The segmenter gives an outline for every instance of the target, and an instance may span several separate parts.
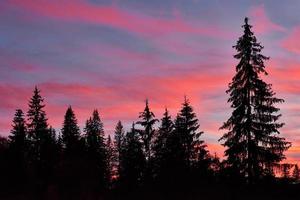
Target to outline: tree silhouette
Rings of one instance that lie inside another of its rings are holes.
[[[52,150],[54,150],[56,141],[52,134],[51,130],[49,130],[45,111],[43,110],[45,106],[43,103],[44,99],[40,96],[40,91],[36,86],[33,93],[33,95],[29,102],[29,109],[27,113],[27,127],[28,135],[30,143],[29,157],[31,160],[32,167],[36,169],[32,171],[35,175],[33,180],[38,188],[43,189],[52,177],[53,170],[55,163],[55,158],[56,152]]]
[[[11,149],[12,148],[16,148],[16,152],[17,150],[19,154],[20,153],[24,152],[24,150],[26,143],[26,125],[23,111],[21,109],[17,109],[14,117],[12,126],[11,135],[9,136]]]
[[[300,174],[298,165],[297,163],[294,167],[292,175],[293,180],[297,182],[298,180],[299,182],[299,178]]]
[[[142,149],[142,145],[139,139],[139,134],[135,128],[135,124],[133,123],[131,130],[131,131],[126,133],[124,144],[124,148],[122,152],[121,167],[120,176],[120,180],[123,187],[128,189],[131,190],[137,189],[140,185],[142,181],[144,168],[145,166],[145,157]]]
[[[117,176],[119,177],[121,169],[120,167],[121,167],[122,152],[124,147],[125,133],[123,126],[121,122],[122,121],[118,121],[118,122],[115,128],[114,137],[114,159],[117,172],[116,175]]]
[[[174,125],[167,109],[166,107],[162,120],[161,118],[161,124],[159,128],[159,130],[153,145],[154,168],[154,175],[159,179],[164,178],[165,173],[169,170],[167,164],[168,166],[168,156],[169,150],[167,145],[167,141],[168,141],[172,133],[173,135]]]
[[[28,150],[28,146],[26,128],[25,124],[26,125],[23,111],[21,109],[17,109],[14,116],[13,121],[12,127],[11,134],[9,137],[9,141],[10,157],[12,158],[10,163],[11,167],[10,167],[13,172],[11,177],[10,178],[14,180],[15,185],[13,186],[18,188],[23,186],[26,182],[26,170],[27,164],[26,162]]]
[[[276,113],[280,110],[274,104],[283,102],[284,100],[274,97],[275,93],[271,90],[271,85],[266,83],[261,79],[260,74],[268,75],[265,69],[264,61],[270,59],[260,53],[263,48],[256,38],[251,30],[252,26],[248,24],[248,18],[245,18],[245,23],[242,27],[244,28],[244,33],[239,39],[234,47],[237,51],[237,54],[233,56],[240,61],[236,67],[236,73],[229,85],[229,89],[226,92],[230,94],[229,102],[234,110],[231,116],[223,125],[220,129],[226,129],[229,131],[223,135],[220,140],[226,141],[222,144],[226,147],[225,154],[227,157],[227,163],[235,172],[243,177],[247,177],[247,181],[251,183],[267,173],[272,173],[272,168],[274,164],[279,162],[286,157],[282,153],[290,147],[290,143],[285,141],[285,139],[278,136],[279,130],[284,124],[277,122],[281,115]]]
[[[107,168],[108,184],[110,184],[112,180],[113,176],[112,178],[113,172],[113,166],[114,168],[113,164],[114,150],[113,144],[111,138],[111,137],[109,134],[106,141],[106,145],[107,155],[106,159],[107,165],[106,163]]]
[[[77,123],[77,120],[71,106],[69,106],[66,111],[64,118],[63,127],[61,130],[63,144],[66,154],[72,155],[70,154],[76,154],[79,149],[80,137],[80,131],[79,127]]]
[[[200,136],[204,133],[203,132],[198,130],[200,126],[198,120],[194,111],[188,99],[185,97],[183,102],[182,107],[177,118],[179,124],[176,126],[178,130],[178,131],[181,135],[183,146],[184,144],[185,152],[185,158],[187,166],[191,166],[193,164],[198,161],[199,156],[204,153],[208,151],[205,150],[206,145],[205,145],[203,140],[200,140]]]
[[[146,160],[150,160],[151,156],[151,142],[155,131],[153,127],[156,122],[158,121],[155,117],[154,113],[150,111],[148,100],[146,100],[146,105],[143,112],[141,112],[139,116],[140,120],[135,124],[140,124],[143,128],[144,126],[144,130],[140,130],[139,132],[141,136],[141,139],[143,143],[144,153],[145,151]]]
[[[152,153],[152,144],[153,138],[155,131],[154,127],[153,127],[158,120],[155,117],[154,113],[150,110],[148,102],[148,100],[146,100],[146,104],[143,112],[140,113],[139,118],[141,120],[136,123],[139,124],[145,129],[138,131],[141,137],[146,163],[144,175],[144,181],[148,184],[151,180],[152,172],[152,157],[151,159]]]
[[[90,174],[95,177],[95,181],[99,183],[99,187],[104,188],[108,186],[108,182],[110,178],[109,167],[108,153],[105,142],[103,124],[100,118],[99,114],[97,110],[94,110],[92,116],[89,120],[87,120],[85,128],[86,138],[87,151],[88,159],[90,163],[91,170],[95,170]]]

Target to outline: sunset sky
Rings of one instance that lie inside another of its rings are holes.
[[[21,108],[26,113],[28,101],[36,84],[39,87],[45,100],[47,116],[51,125],[57,130],[61,128],[65,111],[68,105],[72,106],[82,129],[86,119],[90,116],[94,108],[98,108],[107,133],[111,134],[118,119],[123,122],[127,131],[133,121],[137,121],[138,113],[143,110],[146,98],[149,98],[150,106],[157,118],[161,118],[166,106],[174,117],[180,108],[185,94],[190,100],[200,121],[201,128],[204,132],[203,137],[207,143],[211,153],[217,152],[219,156],[223,156],[223,149],[218,140],[224,132],[218,129],[231,113],[230,106],[227,101],[228,96],[225,92],[234,73],[237,62],[232,56],[235,52],[232,47],[242,33],[243,18],[248,16],[258,39],[265,48],[263,53],[271,58],[266,64],[269,75],[263,79],[272,84],[278,98],[285,98],[285,103],[280,105],[282,116],[281,121],[287,123],[280,131],[293,145],[287,153],[288,162],[300,162],[300,37],[300,1],[295,0],[283,1],[278,0],[260,1],[234,0],[230,1],[212,0],[84,0],[42,0],[38,1],[22,0],[0,1],[0,135],[7,136],[11,128],[11,122],[16,108]]]

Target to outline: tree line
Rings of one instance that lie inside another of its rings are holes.
[[[220,127],[227,132],[219,140],[225,148],[225,156],[222,161],[216,154],[209,153],[205,142],[202,138],[203,133],[200,129],[200,123],[188,98],[186,96],[178,113],[173,119],[166,107],[162,119],[157,119],[146,99],[145,108],[138,114],[138,121],[133,122],[130,130],[124,130],[121,120],[117,122],[113,136],[105,135],[104,126],[97,108],[86,121],[82,133],[79,127],[75,114],[71,106],[67,108],[61,130],[57,132],[49,125],[45,109],[44,100],[39,89],[35,86],[26,114],[20,109],[16,110],[12,123],[12,129],[8,138],[0,138],[0,157],[1,183],[0,187],[4,191],[30,191],[35,194],[40,195],[52,189],[58,191],[63,196],[73,199],[82,194],[92,194],[114,190],[122,192],[134,191],[140,188],[174,189],[198,187],[205,184],[252,184],[282,182],[289,183],[297,183],[299,179],[299,166],[282,162],[285,158],[284,153],[292,144],[281,137],[279,129],[285,124],[279,121],[280,117],[279,110],[276,106],[277,103],[282,103],[284,99],[276,98],[271,84],[264,82],[261,75],[267,75],[264,63],[269,58],[261,54],[263,47],[257,40],[248,23],[249,19],[245,18],[244,31],[234,47],[238,53],[234,57],[239,61],[236,67],[236,73],[231,82],[227,91],[232,110],[231,117]],[[277,178],[280,173],[282,178]]]

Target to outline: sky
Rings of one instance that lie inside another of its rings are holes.
[[[99,110],[107,134],[111,134],[118,120],[122,121],[126,129],[130,128],[132,122],[138,120],[138,113],[144,109],[145,99],[149,99],[150,108],[160,120],[166,106],[174,117],[179,110],[186,94],[189,99],[200,121],[200,129],[204,131],[203,138],[208,145],[210,152],[223,156],[223,148],[218,140],[226,131],[218,129],[232,112],[227,102],[228,96],[225,92],[235,72],[235,66],[238,61],[233,58],[235,51],[232,47],[243,33],[241,26],[245,17],[249,17],[249,23],[253,25],[253,30],[258,39],[265,48],[263,53],[271,58],[266,63],[266,69],[269,73],[268,77],[262,77],[265,81],[272,84],[277,97],[285,99],[285,103],[278,105],[281,109],[281,121],[286,124],[281,130],[281,135],[294,144],[286,153],[287,157],[286,162],[300,162],[300,38],[300,15],[299,11],[300,1],[288,0],[283,3],[279,0],[260,1],[236,0],[115,0],[7,0],[0,3],[0,135],[7,136],[11,128],[11,122],[16,108],[21,108],[25,113],[28,109],[28,101],[31,97],[34,86],[38,86],[45,101],[49,124],[59,131],[62,125],[64,114],[69,105],[73,107],[81,129],[94,108]]]

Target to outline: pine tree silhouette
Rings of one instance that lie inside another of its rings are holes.
[[[167,141],[168,141],[172,133],[173,135],[174,125],[168,110],[166,108],[162,118],[158,133],[155,139],[153,146],[153,154],[154,160],[153,158],[154,166],[154,176],[158,179],[165,179],[164,175],[169,172],[168,171],[168,156],[169,150],[167,145]]]
[[[154,113],[150,110],[148,100],[146,100],[146,104],[143,112],[140,112],[139,119],[141,120],[136,123],[140,125],[145,129],[138,131],[140,135],[143,146],[144,153],[146,161],[146,165],[144,171],[144,181],[147,185],[151,182],[152,176],[152,147],[153,137],[155,133],[155,131],[154,127],[153,127],[158,120],[155,117]]]
[[[97,110],[94,110],[92,116],[89,120],[87,120],[85,128],[86,138],[87,152],[88,158],[91,163],[90,162],[91,168],[95,171],[93,171],[95,179],[95,181],[99,183],[99,187],[102,188],[108,187],[108,183],[110,178],[110,174],[108,153],[105,142],[103,124],[100,118],[99,114]]]
[[[33,95],[29,102],[29,109],[27,113],[27,128],[30,145],[29,155],[28,155],[31,160],[32,167],[34,168],[33,172],[35,178],[31,180],[36,184],[39,190],[45,188],[51,179],[55,163],[55,158],[56,152],[52,151],[55,149],[55,137],[53,137],[51,130],[49,130],[45,111],[43,110],[45,106],[43,103],[44,99],[40,96],[40,91],[36,86]]]
[[[131,130],[131,131],[126,133],[124,144],[124,148],[122,152],[121,167],[120,176],[120,180],[122,185],[124,189],[126,188],[130,190],[132,190],[136,189],[141,185],[145,166],[145,157],[143,152],[142,145],[139,139],[139,135],[136,129],[135,128],[135,124],[133,123]]]
[[[109,134],[106,141],[106,145],[107,155],[106,159],[107,165],[106,163],[107,169],[108,183],[107,183],[109,186],[112,181],[113,169],[114,166],[113,165],[114,149],[113,144],[111,138],[111,137]]]
[[[11,144],[12,148],[20,148],[16,150],[21,153],[22,151],[23,153],[26,143],[26,125],[23,111],[21,109],[17,109],[14,117],[12,126],[11,135],[9,136],[10,142],[10,146]]]
[[[10,165],[12,166],[10,167],[13,172],[11,175],[10,179],[13,179],[15,184],[14,186],[18,189],[25,186],[24,185],[26,182],[27,163],[28,143],[27,138],[26,125],[23,111],[21,109],[17,109],[14,117],[12,126],[11,135],[9,135],[9,141],[10,139],[9,145],[10,153],[9,155],[12,159]]]
[[[292,175],[292,177],[295,182],[299,181],[300,173],[299,169],[298,164],[295,164]]]
[[[146,105],[144,111],[140,113],[139,118],[141,119],[135,124],[140,124],[143,128],[144,126],[144,130],[140,130],[139,132],[141,136],[141,139],[143,143],[144,150],[146,158],[146,160],[150,160],[151,156],[151,143],[155,131],[153,125],[158,121],[155,117],[154,113],[150,111],[148,100],[146,100]]]
[[[205,150],[206,146],[203,140],[199,139],[203,132],[198,130],[200,126],[198,120],[194,111],[190,104],[189,100],[185,97],[183,102],[182,107],[177,118],[178,118],[178,122],[180,122],[180,130],[177,131],[180,132],[182,140],[185,150],[185,158],[187,166],[189,167],[193,164],[198,161],[199,156],[205,152],[208,152]]]
[[[118,171],[114,174],[118,177],[120,176],[121,166],[122,152],[123,152],[125,136],[125,132],[122,124],[119,120],[115,128],[114,137],[114,162],[115,162],[114,166],[116,167],[116,171]]]
[[[244,33],[239,39],[237,43],[234,47],[238,53],[233,57],[240,61],[236,67],[236,73],[229,85],[229,89],[226,92],[230,94],[229,102],[234,110],[231,116],[223,125],[220,129],[226,129],[229,131],[223,135],[220,140],[225,141],[223,145],[226,147],[225,154],[227,158],[227,163],[235,172],[242,177],[247,177],[247,181],[251,183],[267,173],[272,173],[272,168],[274,164],[279,162],[286,157],[282,153],[290,147],[290,143],[285,141],[285,139],[278,136],[279,130],[284,124],[277,121],[281,115],[276,113],[280,110],[274,104],[283,102],[284,100],[274,97],[275,93],[271,90],[271,85],[266,83],[261,79],[260,74],[268,75],[265,69],[264,61],[268,60],[269,58],[261,54],[263,48],[256,38],[251,30],[252,26],[248,24],[248,18],[245,18],[245,23],[242,27],[244,28]]]
[[[63,126],[61,130],[61,134],[64,148],[66,153],[67,154],[71,155],[72,154],[77,154],[78,149],[80,145],[80,131],[79,127],[77,123],[77,120],[71,106],[69,106],[66,111],[64,118]]]

